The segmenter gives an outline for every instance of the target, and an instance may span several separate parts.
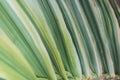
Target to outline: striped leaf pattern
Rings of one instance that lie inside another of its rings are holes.
[[[120,76],[120,31],[119,26],[120,28],[120,9],[117,5],[116,0],[0,0],[0,80],[74,80],[89,79],[93,79],[105,77],[114,77],[119,78]]]

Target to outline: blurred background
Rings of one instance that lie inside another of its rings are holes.
[[[120,0],[117,0],[117,2],[120,8]]]

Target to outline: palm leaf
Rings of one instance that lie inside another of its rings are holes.
[[[120,31],[119,27],[120,25],[120,9],[117,4],[115,0],[0,0],[0,80],[71,80],[94,79],[99,79],[110,78],[119,79],[120,75],[120,35],[119,37]]]

